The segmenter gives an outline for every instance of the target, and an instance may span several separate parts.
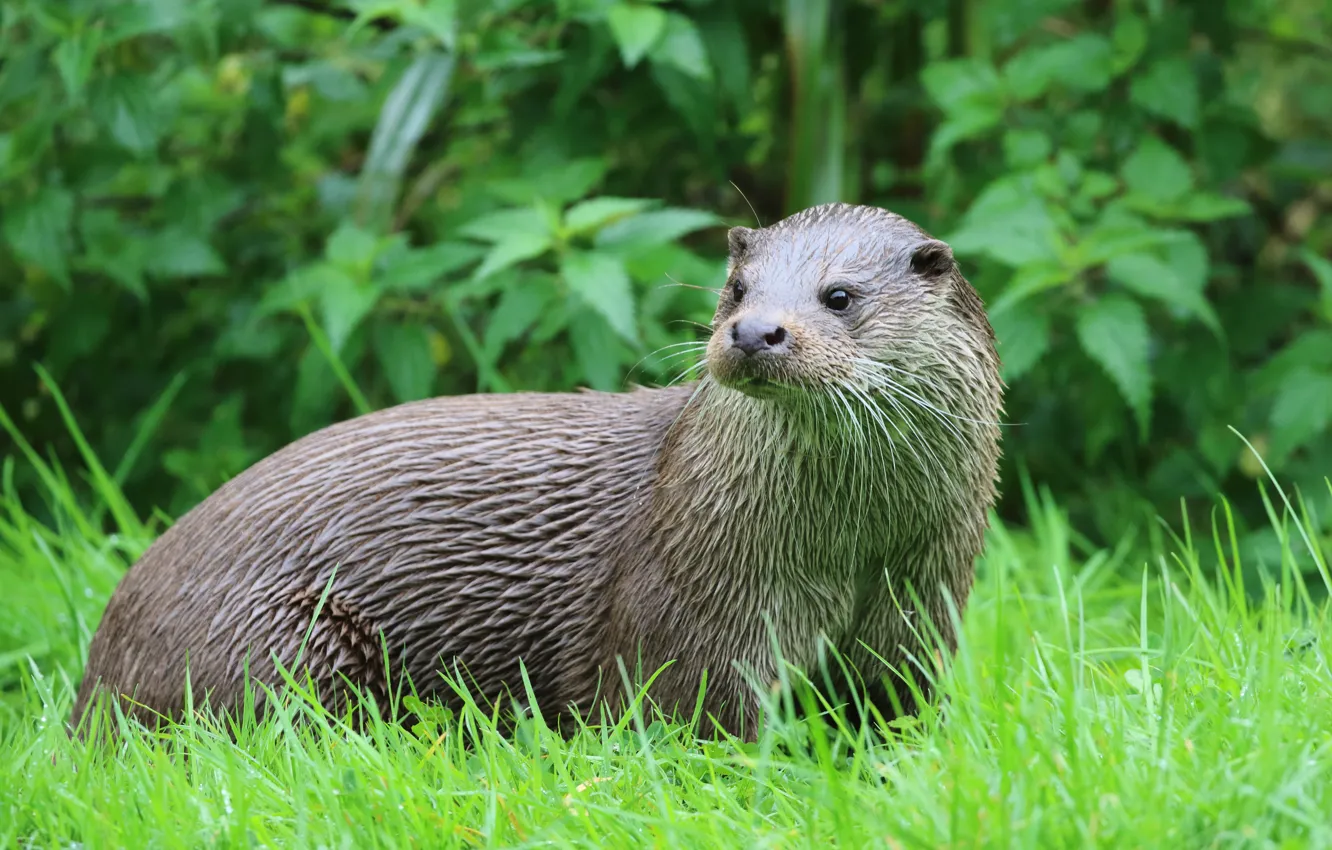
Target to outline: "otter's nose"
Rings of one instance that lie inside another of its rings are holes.
[[[782,326],[767,318],[756,316],[749,316],[741,319],[732,326],[732,344],[747,355],[752,355],[765,351],[783,350],[788,344],[788,334]]]

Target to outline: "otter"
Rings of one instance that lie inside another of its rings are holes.
[[[473,693],[493,700],[529,692],[547,718],[615,711],[629,700],[623,671],[660,672],[647,694],[664,710],[695,709],[704,679],[703,716],[727,731],[743,726],[761,707],[759,685],[777,680],[780,660],[812,670],[832,647],[870,688],[884,718],[919,711],[906,675],[925,656],[928,633],[938,652],[956,652],[953,606],[964,609],[997,490],[1003,389],[994,337],[978,293],[962,275],[949,246],[899,215],[876,207],[830,204],[810,208],[766,227],[729,229],[729,259],[698,381],[622,392],[478,394],[411,402],[332,425],[288,445],[226,483],[162,534],[130,569],[111,597],[92,642],[71,722],[79,721],[98,693],[118,695],[129,713],[177,719],[186,705],[186,684],[213,709],[238,710],[247,679],[276,685],[277,666],[296,663],[333,696],[349,682],[382,705],[404,673],[422,697],[455,698],[442,673],[462,673]]]

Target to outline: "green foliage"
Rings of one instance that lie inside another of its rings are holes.
[[[124,480],[133,503],[180,511],[254,460],[301,434],[358,411],[437,394],[669,382],[690,364],[658,353],[699,336],[721,278],[724,225],[764,221],[833,198],[886,205],[948,239],[990,306],[1010,384],[1007,479],[1021,465],[1057,489],[1084,528],[1095,522],[1105,539],[1184,498],[1204,508],[1217,491],[1234,494],[1246,522],[1263,522],[1250,482],[1258,466],[1228,428],[1244,431],[1284,479],[1308,487],[1331,466],[1332,183],[1332,14],[1318,0],[1266,0],[1251,4],[918,0],[897,3],[619,2],[402,0],[288,3],[253,0],[2,0],[0,97],[0,363],[0,401],[38,442],[71,456],[55,407],[30,365],[44,363],[86,422],[97,451],[119,458],[140,432],[139,414],[184,373],[146,452],[137,452]]]

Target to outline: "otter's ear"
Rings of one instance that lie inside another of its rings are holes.
[[[931,240],[921,244],[915,248],[910,261],[911,270],[916,274],[929,279],[933,279],[951,274],[956,268],[956,264],[951,247],[947,243],[937,240]]]
[[[735,260],[744,256],[748,249],[755,231],[749,228],[741,226],[729,228],[728,235],[728,245],[731,259]]]

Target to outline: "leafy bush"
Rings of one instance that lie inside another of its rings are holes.
[[[679,2],[361,0],[344,5],[250,0],[5,0],[0,108],[0,286],[0,364],[12,372],[0,400],[34,441],[71,453],[58,412],[30,365],[46,364],[104,457],[126,457],[117,471],[135,505],[180,511],[257,458],[299,435],[360,410],[433,394],[666,382],[684,373],[720,280],[725,228],[835,199],[886,205],[950,240],[992,310],[1010,383],[1009,481],[1020,464],[1055,488],[1083,526],[1111,535],[1148,515],[1232,493],[1252,519],[1263,509],[1249,498],[1257,465],[1228,427],[1242,430],[1286,480],[1317,481],[1332,464],[1332,228],[1324,214],[1332,196],[1332,13],[1321,0],[1273,0],[1222,7],[1196,0],[1130,4],[1044,0],[759,3],[749,0]]]

